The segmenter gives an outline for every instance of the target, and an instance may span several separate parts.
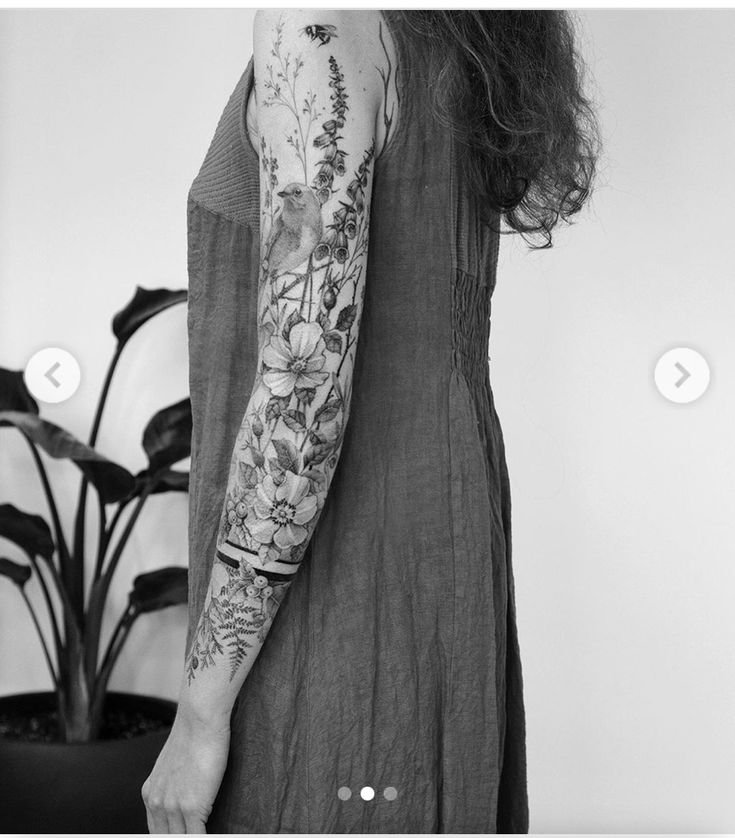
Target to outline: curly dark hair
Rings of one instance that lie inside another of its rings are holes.
[[[397,25],[399,36],[421,37],[428,46],[433,73],[432,109],[438,121],[451,129],[461,149],[462,170],[481,207],[488,206],[503,216],[511,232],[519,232],[531,249],[552,248],[551,231],[560,217],[565,221],[580,210],[591,192],[601,146],[595,107],[582,88],[584,66],[575,44],[575,18],[566,10],[439,10],[417,11],[388,11],[389,20]],[[535,246],[527,235],[539,233],[546,243]],[[481,219],[492,226],[492,218]]]

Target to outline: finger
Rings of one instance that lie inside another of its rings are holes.
[[[148,833],[153,833],[153,821],[151,813],[148,806],[148,799],[150,780],[150,776],[143,785],[141,789],[141,796],[145,809],[147,824]]]
[[[156,834],[167,834],[169,830],[165,811],[162,806],[154,806],[150,811],[150,819],[151,817],[149,828],[150,832]]]
[[[185,814],[184,816],[187,834],[206,834],[205,822],[200,815],[195,813],[189,814]]]
[[[169,809],[166,814],[168,829],[168,833],[173,834],[186,834],[186,828],[184,818],[180,810],[178,809]]]

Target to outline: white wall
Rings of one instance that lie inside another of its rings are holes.
[[[186,288],[186,194],[204,156],[219,115],[251,53],[253,11],[151,10],[41,10],[4,12],[0,18],[0,366],[20,369],[36,349],[57,344],[72,352],[82,365],[83,383],[75,397],[59,405],[42,405],[40,413],[86,441],[100,384],[115,343],[110,328],[111,317],[131,298],[134,286]],[[136,472],[147,464],[140,442],[144,427],[155,411],[188,395],[185,305],[179,305],[145,326],[128,345],[117,373],[98,443],[101,452]],[[140,618],[112,678],[111,687],[175,698],[183,660],[186,609],[179,607]],[[136,574],[163,565],[187,563],[187,495],[169,494],[150,498],[116,575],[107,630],[111,631]],[[0,583],[0,694],[49,687],[41,650],[19,595],[4,579]],[[46,508],[26,446],[12,429],[0,429],[0,500],[46,515]],[[71,464],[45,458],[67,522],[71,523],[80,474]],[[97,511],[90,503],[89,534],[94,543]],[[0,555],[12,556],[11,545],[4,543]]]
[[[514,560],[527,709],[531,830],[535,832],[735,832],[731,789],[735,787],[733,618],[735,452],[729,435],[735,406],[726,365],[735,349],[731,325],[735,302],[731,225],[732,165],[735,12],[727,11],[604,11],[581,12],[584,46],[601,106],[606,149],[594,202],[573,227],[557,230],[553,250],[530,253],[519,239],[504,238],[493,308],[492,377],[513,482]],[[127,300],[134,285],[178,287],[186,285],[185,198],[227,98],[250,55],[253,10],[174,10],[4,11],[0,23],[0,365],[19,368],[36,348],[60,343],[81,360],[85,382],[73,400],[41,412],[84,438],[107,355],[114,348],[107,321]],[[138,438],[150,414],[187,393],[185,310],[181,305],[138,333],[121,366],[99,444],[102,451],[135,470],[145,465]],[[117,668],[112,687],[176,697],[186,621],[181,607],[141,619]],[[163,564],[186,562],[186,497],[170,495],[152,499],[119,572],[113,602],[122,608],[132,574]],[[48,688],[41,655],[15,591],[0,586],[0,693]],[[712,386],[701,400],[685,407],[666,402],[653,387],[653,365],[664,351],[680,344],[696,347],[712,364]],[[24,447],[7,430],[0,434],[0,473],[20,476],[8,500],[24,508],[45,511]],[[49,464],[68,518],[78,478],[66,463]]]

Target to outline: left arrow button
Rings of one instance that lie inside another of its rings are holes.
[[[81,379],[81,372],[79,364],[75,357],[67,351],[58,347],[47,347],[37,352],[29,359],[24,370],[24,380],[31,394],[40,401],[48,403],[58,403],[69,399],[78,389]]]
[[[55,362],[49,369],[45,374],[45,377],[57,388],[61,386],[60,382],[55,379],[53,374],[60,368],[61,364],[59,362]]]

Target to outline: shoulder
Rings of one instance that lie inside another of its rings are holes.
[[[394,114],[398,98],[397,83],[398,49],[380,9],[354,10],[334,9],[258,9],[255,13],[253,51],[257,78],[268,79],[268,84],[288,81],[287,73],[296,74],[315,89],[323,85],[335,85],[335,73],[344,82],[354,115],[358,112],[375,124],[377,147],[381,149],[395,128]]]
[[[360,75],[360,81],[367,91],[375,94],[382,89],[380,69],[396,56],[390,32],[380,10],[304,9],[260,9],[255,13],[253,50],[256,60],[260,57],[262,61],[280,51],[290,53],[306,65],[324,61],[330,58],[348,70]]]
[[[383,15],[379,9],[355,10],[333,9],[274,9],[268,8],[255,11],[254,30],[256,37],[279,29],[284,38],[314,43],[319,47],[327,43],[337,48],[340,43],[357,58],[367,54],[378,47],[381,27],[386,28]]]

